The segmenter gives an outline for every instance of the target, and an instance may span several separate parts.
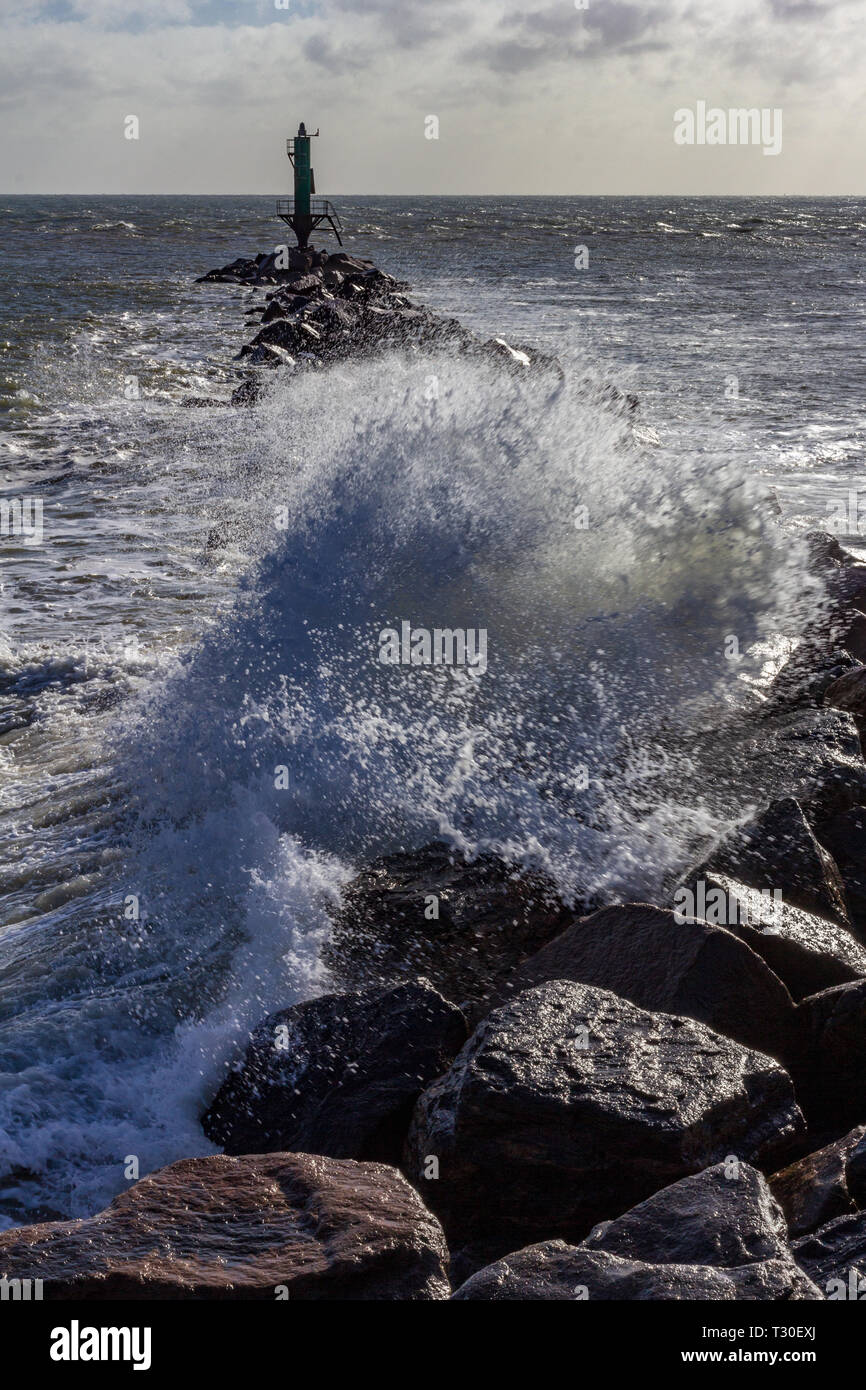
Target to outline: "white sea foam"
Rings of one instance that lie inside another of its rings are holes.
[[[469,855],[490,848],[546,870],[573,898],[653,897],[665,875],[719,819],[688,785],[681,736],[750,693],[724,656],[725,638],[735,632],[744,653],[796,619],[805,599],[800,559],[778,531],[758,486],[734,469],[636,448],[627,419],[576,387],[524,380],[464,359],[400,357],[274,382],[263,408],[226,422],[223,449],[246,479],[245,533],[258,554],[233,607],[130,711],[114,768],[126,810],[123,863],[73,920],[61,906],[24,925],[0,989],[25,982],[29,1007],[6,1026],[14,1066],[0,1095],[6,1167],[24,1170],[4,1190],[26,1209],[41,1198],[65,1212],[91,1211],[124,1186],[123,1161],[136,1154],[142,1172],[179,1156],[210,1151],[197,1120],[247,1027],[269,1010],[328,987],[318,958],[333,906],[353,867],[372,855],[443,836]],[[488,668],[481,679],[456,681],[447,670],[382,666],[377,633],[405,618],[424,628],[486,628]]]

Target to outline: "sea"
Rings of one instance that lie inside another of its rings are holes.
[[[332,987],[320,958],[346,883],[370,859],[442,838],[467,857],[490,852],[547,875],[575,906],[634,899],[665,904],[674,878],[715,837],[768,798],[785,770],[751,762],[747,779],[713,754],[719,729],[750,717],[826,596],[806,563],[808,531],[830,528],[853,553],[866,554],[866,404],[864,394],[866,199],[340,197],[345,248],[409,283],[411,297],[479,333],[557,356],[562,373],[511,373],[493,359],[406,349],[320,370],[270,372],[260,406],[228,410],[262,291],[195,280],[207,270],[284,242],[271,197],[0,197],[0,1225],[95,1213],[135,1178],[177,1158],[212,1152],[198,1119],[250,1029],[265,1013]],[[486,670],[382,664],[380,633],[402,626],[485,632]]]

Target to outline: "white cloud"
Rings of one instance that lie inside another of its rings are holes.
[[[159,0],[123,7],[114,0],[69,0],[47,20],[44,0],[4,1],[0,56],[0,188],[10,191],[275,191],[288,181],[282,141],[301,117],[324,127],[317,156],[321,187],[356,192],[666,192],[855,191],[862,186],[864,38],[856,4],[787,0],[591,0],[588,11],[577,11],[572,0],[536,0],[523,6],[497,0],[294,0],[288,12],[264,0]],[[682,150],[672,144],[672,111],[701,97],[721,105],[784,106],[785,148],[777,161],[754,159],[752,151]],[[123,117],[133,112],[141,118],[141,141],[123,141]],[[432,112],[441,117],[441,140],[424,141],[423,119]]]

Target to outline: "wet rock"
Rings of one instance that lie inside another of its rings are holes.
[[[416,1193],[395,1169],[301,1154],[273,1154],[235,1158],[223,1156],[182,1160],[136,1183],[95,1218],[17,1228],[0,1233],[0,1271],[10,1278],[43,1279],[45,1299],[274,1300],[283,1288],[291,1300],[422,1300],[447,1298],[449,1288],[444,1272],[446,1252],[441,1230]]]
[[[253,349],[257,346],[277,347],[295,357],[313,350],[321,344],[321,335],[313,326],[301,320],[281,318],[269,323],[262,328],[253,340]],[[249,355],[251,350],[248,345],[241,349],[240,357]]]
[[[222,282],[251,282],[255,277],[258,271],[258,263],[256,259],[239,257],[235,261],[224,267],[212,270],[197,279],[195,283]]]
[[[690,1019],[647,1013],[606,990],[558,980],[535,986],[493,1012],[479,1027],[445,1075],[427,1089],[417,1103],[407,1146],[407,1168],[457,1244],[466,1247],[456,1268],[476,1267],[533,1239],[580,1239],[598,1222],[615,1216],[671,1183],[731,1156],[765,1167],[802,1135],[804,1127],[788,1075],[770,1057],[744,1048]],[[438,1161],[439,1178],[431,1178],[431,1157]]]
[[[263,392],[263,385],[257,377],[249,377],[238,386],[231,395],[231,405],[245,407],[257,404],[261,399]]]
[[[842,548],[837,538],[832,533],[821,531],[810,531],[804,537],[807,548],[809,566],[814,572],[824,574],[848,563],[853,557]]]
[[[858,720],[866,717],[866,666],[858,665],[848,670],[831,684],[825,692],[825,702],[833,707],[851,712]]]
[[[797,707],[809,705],[820,706],[826,703],[826,692],[845,672],[855,666],[854,658],[843,649],[830,646],[825,641],[805,641],[784,665],[771,683],[767,693],[769,703]]]
[[[726,927],[761,957],[797,1001],[830,987],[866,976],[866,949],[850,931],[839,925],[772,898],[722,875],[715,875],[693,886],[695,904],[709,921]]]
[[[328,258],[328,266],[347,271],[353,270],[361,274],[376,269],[373,262],[352,256],[342,250],[330,254]]]
[[[676,1264],[655,1264],[622,1258],[614,1254],[553,1240],[531,1246],[509,1255],[472,1275],[452,1296],[452,1301],[666,1301],[670,1300],[761,1301],[821,1300],[823,1294],[792,1259],[769,1260],[731,1268]]]
[[[791,1236],[799,1236],[811,1231],[838,1216],[849,1214],[860,1207],[866,1194],[866,1142],[866,1126],[860,1126],[842,1138],[784,1168],[769,1180],[772,1193],[784,1211]]]
[[[838,986],[805,999],[797,1007],[801,1055],[793,1066],[798,1096],[812,1127],[838,1131],[866,1122],[866,979]]]
[[[852,926],[859,938],[866,941],[866,809],[860,804],[847,809],[827,814],[815,821],[816,833],[838,867],[843,883]]]
[[[850,608],[854,608],[862,612],[866,611],[866,565],[859,563],[851,563],[850,560],[835,572],[830,581],[833,594],[839,604]]]
[[[294,274],[289,277],[287,284],[292,296],[297,297],[315,297],[321,290],[323,286],[323,280],[319,274],[311,273],[304,273],[300,274]]]
[[[181,402],[182,407],[187,408],[228,408],[230,403],[226,401],[208,397],[193,396],[189,396],[184,398]]]
[[[422,980],[387,990],[373,990],[353,995],[327,995],[272,1014],[255,1029],[243,1060],[231,1070],[202,1121],[206,1135],[231,1154],[287,1150],[316,1153],[337,1158],[373,1159],[397,1163],[400,1159],[414,1103],[424,1086],[443,1073],[467,1039],[468,1031],[463,1014]]]
[[[789,796],[774,801],[759,815],[727,836],[714,847],[703,863],[688,876],[690,882],[722,874],[759,889],[780,890],[784,901],[844,925],[849,925],[845,895],[839,871],[831,856],[816,838],[797,801]]]
[[[837,641],[853,656],[858,663],[866,662],[866,615],[859,611],[855,611],[845,616],[838,625],[835,636]]]
[[[866,1300],[866,1210],[854,1214],[837,1217],[813,1233],[795,1242],[793,1248],[795,1259],[828,1300]]]
[[[727,930],[692,919],[678,922],[674,912],[643,904],[607,907],[575,923],[523,964],[504,985],[503,996],[546,980],[572,980],[611,991],[645,1010],[694,1018],[727,1037],[781,1059],[784,1055],[794,1017],[794,1004],[785,986],[752,949]]]
[[[762,1174],[746,1163],[722,1162],[666,1187],[620,1217],[595,1227],[584,1242],[586,1248],[603,1250],[623,1258],[665,1264],[736,1267],[759,1261],[791,1259],[785,1216]]]
[[[262,315],[261,324],[265,325],[275,320],[295,317],[312,302],[308,296],[292,294],[271,299]]]
[[[563,905],[550,881],[489,856],[468,863],[445,843],[435,842],[421,849],[387,856],[373,862],[347,887],[324,958],[337,979],[352,989],[424,976],[448,998],[465,1005],[478,1017],[496,983],[576,917]]]

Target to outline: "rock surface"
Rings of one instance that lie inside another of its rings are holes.
[[[838,677],[827,688],[824,694],[825,703],[835,708],[852,713],[858,722],[866,719],[866,666],[857,665]]]
[[[583,1243],[586,1248],[603,1250],[623,1258],[654,1263],[735,1267],[766,1260],[785,1260],[791,1257],[785,1216],[762,1174],[746,1163],[720,1163],[666,1187],[621,1216],[595,1227]]]
[[[706,1024],[718,1033],[782,1059],[795,1013],[793,1002],[786,988],[761,958],[731,932],[693,919],[678,922],[673,912],[644,904],[607,907],[573,924],[521,966],[505,983],[503,993],[515,992],[546,980],[570,980],[604,988],[648,1011],[685,1016]]]
[[[725,902],[722,924],[761,957],[797,1001],[835,985],[866,977],[866,948],[847,928],[781,901],[769,900],[759,892],[721,874],[716,874],[703,881],[702,899],[708,920],[715,922],[719,898],[712,895],[716,889]]]
[[[467,1039],[468,1029],[463,1014],[422,980],[387,990],[373,990],[353,995],[327,995],[272,1014],[257,1026],[243,1060],[230,1072],[202,1121],[206,1135],[232,1154],[300,1151],[333,1157],[399,1163],[414,1103],[422,1089],[445,1070]]]
[[[816,832],[838,866],[843,882],[853,928],[860,939],[866,942],[866,806],[856,805],[828,814],[816,823]]]
[[[788,1074],[767,1056],[746,1049],[690,1019],[647,1013],[607,991],[558,980],[529,989],[485,1019],[446,1074],[423,1093],[417,1104],[407,1148],[407,1168],[455,1243],[465,1243],[465,1263],[477,1267],[485,1250],[490,1260],[529,1241],[552,1238],[580,1239],[600,1220],[616,1216],[666,1185],[734,1154],[751,1164],[766,1165],[804,1132]],[[439,1159],[439,1180],[424,1177],[430,1155]]]
[[[715,846],[702,865],[689,876],[689,882],[721,873],[756,889],[781,890],[783,901],[844,925],[849,924],[845,893],[839,871],[830,854],[818,841],[798,802],[793,797],[783,797],[774,801],[758,816],[726,837]]]
[[[376,861],[348,886],[324,959],[337,979],[353,988],[423,975],[447,997],[480,1016],[498,980],[577,918],[575,913],[564,907],[552,883],[486,856],[469,863],[443,843],[435,842],[420,850],[392,855]]]
[[[791,1236],[801,1236],[841,1215],[847,1215],[859,1209],[866,1199],[866,1126],[860,1126],[842,1138],[803,1158],[774,1175],[770,1180],[771,1191],[784,1211]]]
[[[279,249],[242,259],[200,277],[200,282],[232,283],[257,288],[273,286],[262,309],[260,330],[238,355],[247,365],[257,368],[287,367],[294,372],[396,348],[410,352],[439,349],[496,362],[502,369],[521,375],[531,370],[543,370],[559,380],[563,372],[558,362],[529,346],[514,347],[500,338],[483,341],[454,318],[446,318],[412,302],[404,292],[409,287],[376,267],[372,262],[340,253]],[[250,398],[238,398],[237,404],[251,404]]]
[[[828,1300],[866,1300],[866,1210],[838,1217],[811,1234],[794,1243],[793,1249],[796,1260]]]
[[[510,1255],[475,1273],[452,1296],[452,1301],[666,1301],[670,1300],[761,1301],[821,1300],[823,1294],[791,1258],[751,1263],[741,1268],[675,1264],[651,1264],[555,1240],[534,1245]]]
[[[812,1126],[839,1131],[866,1121],[866,980],[837,986],[805,999],[797,1006],[800,1034],[800,1057],[794,1065],[798,1095]]]
[[[449,1287],[444,1271],[447,1252],[439,1225],[404,1178],[392,1168],[299,1154],[234,1157],[220,1156],[179,1161],[138,1182],[95,1218],[19,1228],[0,1233],[0,1272],[10,1278],[43,1279],[45,1299],[194,1299],[276,1299],[281,1288],[293,1300],[423,1300],[447,1298]]]

